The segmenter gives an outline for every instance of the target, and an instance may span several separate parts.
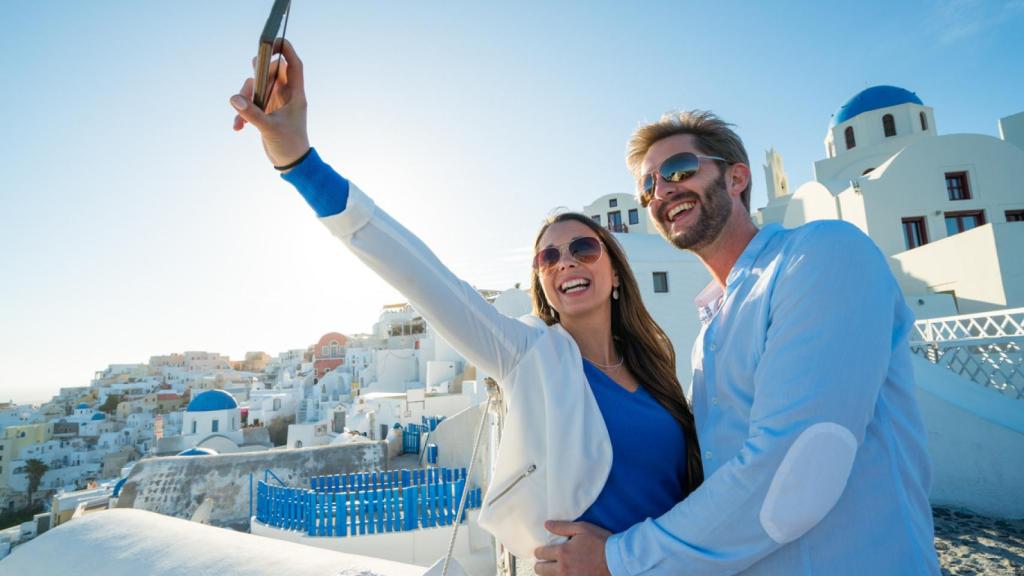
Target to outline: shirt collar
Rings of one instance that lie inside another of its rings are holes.
[[[693,301],[698,310],[700,321],[702,325],[708,324],[721,306],[723,299],[724,291],[713,279],[697,296]]]
[[[736,282],[747,274],[768,243],[776,234],[782,230],[782,226],[776,223],[772,223],[765,226],[759,230],[743,251],[732,268],[726,279],[726,289],[731,288]]]
[[[755,236],[748,244],[727,276],[726,289],[730,288],[747,273],[773,236],[783,229],[780,225],[774,223],[767,225],[758,231]],[[700,320],[702,325],[708,324],[721,307],[724,301],[725,291],[713,280],[694,298],[694,303],[698,310]]]

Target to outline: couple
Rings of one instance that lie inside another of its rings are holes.
[[[260,131],[269,160],[304,197],[330,231],[371,268],[398,289],[455,349],[502,384],[508,414],[494,474],[478,521],[519,557],[537,557],[536,574],[859,574],[939,574],[927,491],[929,476],[924,430],[916,405],[907,337],[914,321],[882,254],[866,236],[842,222],[815,222],[790,231],[773,225],[757,230],[749,216],[750,170],[741,139],[714,115],[702,112],[674,114],[636,130],[628,145],[627,163],[637,179],[638,195],[660,233],[675,246],[696,252],[714,279],[697,298],[703,325],[693,350],[692,414],[676,377],[673,347],[646,310],[624,253],[612,235],[583,215],[567,213],[550,218],[536,235],[531,288],[534,314],[518,321],[501,315],[468,284],[455,277],[420,241],[320,159],[308,143],[302,63],[287,40],[280,45],[284,61],[265,114],[252,104],[252,78],[231,98],[237,131],[250,122]]]

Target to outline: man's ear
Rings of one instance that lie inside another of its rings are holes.
[[[727,177],[727,188],[730,195],[735,198],[739,198],[741,194],[747,187],[750,182],[751,177],[750,168],[746,164],[740,163],[736,163],[730,166],[730,173]]]

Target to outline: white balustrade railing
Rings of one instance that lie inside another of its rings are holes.
[[[910,343],[913,352],[972,381],[1017,399],[1024,399],[1024,307],[999,311],[921,320],[916,322]]]

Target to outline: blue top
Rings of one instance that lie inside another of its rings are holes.
[[[660,516],[685,497],[686,475],[686,446],[682,428],[669,412],[642,386],[635,392],[629,392],[584,358],[584,372],[597,402],[608,431],[613,453],[612,466],[605,484],[597,499],[579,519],[605,528],[612,532],[620,532],[648,518]]]
[[[78,405],[77,404],[76,410],[90,409],[88,404],[83,402]]]
[[[191,400],[186,410],[189,412],[198,412],[228,410],[238,408],[238,404],[231,394],[223,390],[208,390],[201,393]]]
[[[698,298],[704,324],[693,348],[692,404],[703,455],[705,483],[667,513],[609,537],[604,549],[611,575],[696,574],[799,575],[939,574],[928,495],[930,474],[925,431],[916,402],[914,374],[908,340],[914,321],[883,254],[858,228],[841,221],[818,221],[790,230],[771,224],[758,232],[727,275],[725,290],[713,283]]]
[[[916,94],[905,89],[893,86],[881,85],[868,88],[855,95],[838,109],[833,115],[830,127],[833,127],[866,112],[907,103],[924,104]]]
[[[100,412],[95,414],[91,417],[91,420],[96,421],[104,420],[106,419],[106,415],[104,413]]]

